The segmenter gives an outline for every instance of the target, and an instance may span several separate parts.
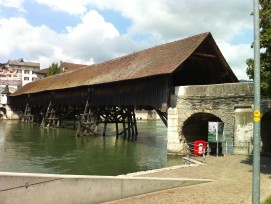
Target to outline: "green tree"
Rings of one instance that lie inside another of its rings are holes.
[[[50,67],[49,66],[48,75],[49,76],[55,75],[60,73],[60,66],[59,68],[58,63],[52,63]]]
[[[260,57],[261,62],[260,63],[261,89],[261,95],[264,97],[271,97],[271,4],[270,0],[260,0],[260,10],[259,14],[260,20],[260,46],[261,50]],[[252,58],[246,60],[247,66],[248,66],[246,71],[250,79],[254,79],[254,62]],[[252,46],[253,48],[253,43]]]

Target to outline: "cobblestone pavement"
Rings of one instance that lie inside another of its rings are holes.
[[[252,203],[252,157],[239,155],[227,155],[224,157],[216,157],[210,156],[206,158],[206,165],[195,166],[191,167],[182,168],[167,170],[160,172],[142,175],[140,177],[144,176],[145,177],[192,178],[197,179],[212,179],[216,181],[207,183],[190,186],[171,189],[150,193],[115,201],[107,202],[107,204],[142,204],[140,203],[149,204],[170,203],[201,204],[237,204],[241,203],[248,204]],[[261,202],[263,202],[267,197],[271,195],[271,158],[263,157],[261,159],[261,173],[260,178],[261,184],[260,188],[261,196]]]

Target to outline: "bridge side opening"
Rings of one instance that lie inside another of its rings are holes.
[[[262,153],[271,153],[271,130],[270,126],[271,122],[271,109],[270,111],[266,113],[262,116],[261,123],[261,132],[262,148]]]
[[[208,122],[222,122],[222,120],[218,117],[212,114],[208,113],[196,113],[192,115],[184,122],[182,129],[182,133],[187,143],[189,143],[193,142],[197,140],[201,140],[208,141]]]

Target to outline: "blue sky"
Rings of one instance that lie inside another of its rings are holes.
[[[40,62],[42,68],[46,68],[53,62],[65,61],[75,63],[90,64],[103,61],[124,55],[149,47],[205,32],[211,32],[224,56],[239,79],[247,79],[245,62],[247,58],[252,57],[253,51],[250,47],[253,40],[253,17],[250,15],[253,9],[253,1],[242,0],[238,1],[232,0],[223,1],[211,0],[202,1],[198,0],[125,0],[25,0],[0,0],[0,62],[22,58],[31,61]]]

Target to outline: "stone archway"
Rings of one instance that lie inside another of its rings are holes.
[[[222,120],[218,117],[210,113],[198,112],[200,113],[195,113],[185,120],[181,129],[182,130],[182,134],[188,143],[193,142],[196,140],[201,140],[208,141],[208,121],[217,122],[222,122]]]
[[[261,130],[262,148],[262,152],[265,153],[271,153],[271,127],[270,129],[271,121],[271,110],[267,111],[262,117],[261,122]]]

